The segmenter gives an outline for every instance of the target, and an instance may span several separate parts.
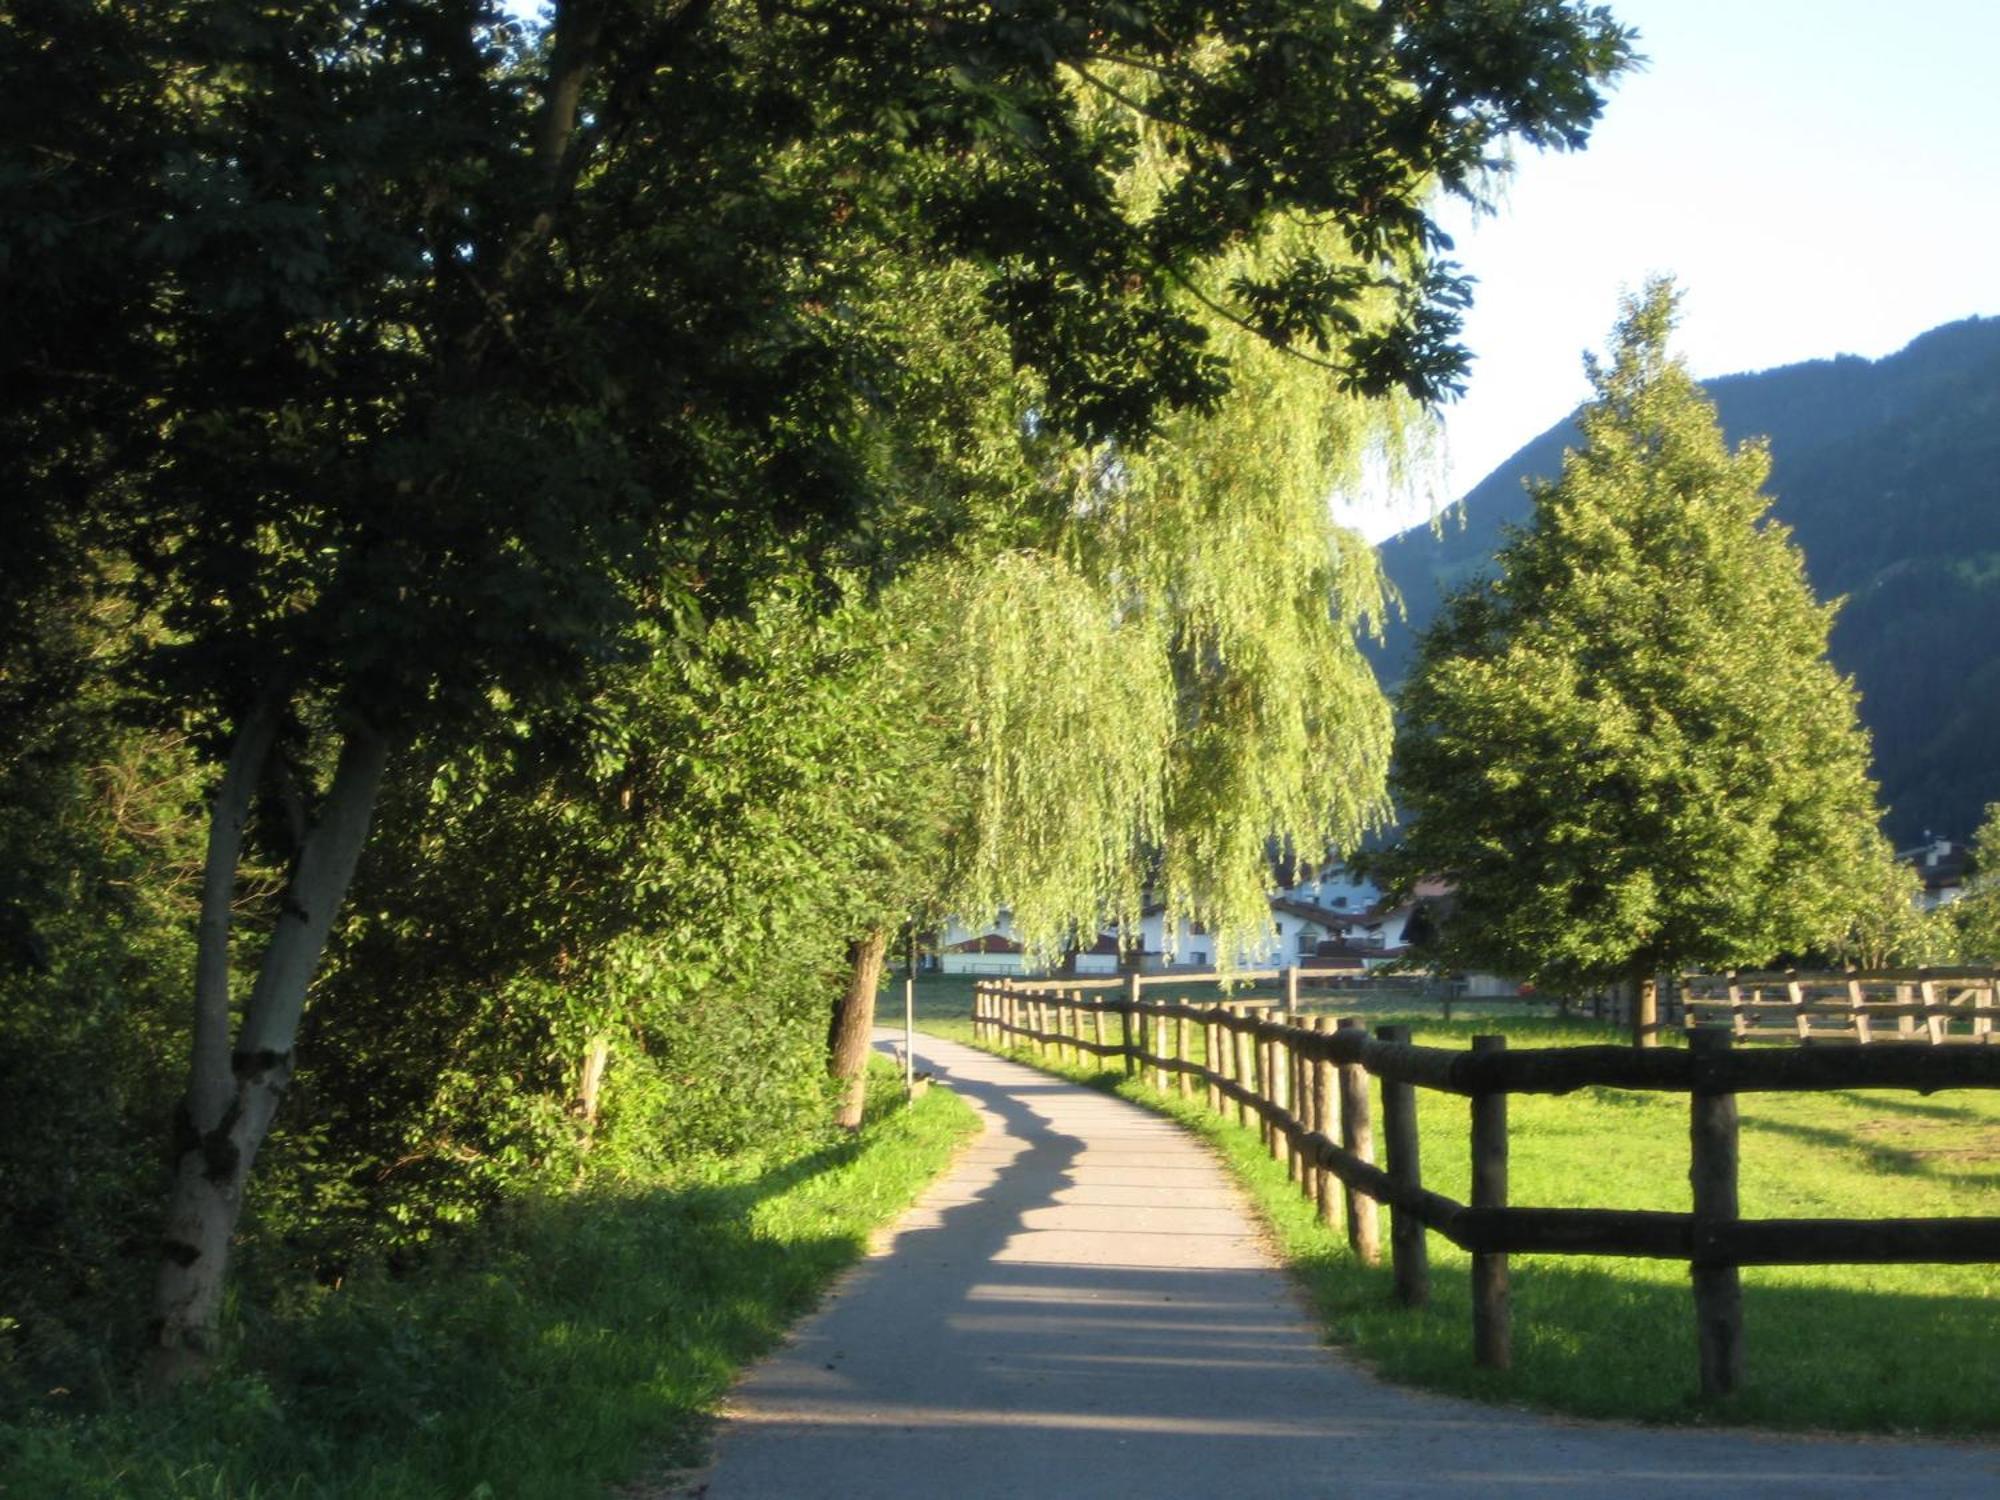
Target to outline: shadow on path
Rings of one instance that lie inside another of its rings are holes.
[[[1217,1162],[1178,1127],[1135,1106],[954,1044],[919,1038],[918,1059],[986,1115],[987,1131],[906,1220],[887,1249],[864,1265],[788,1346],[738,1387],[705,1493],[714,1500],[772,1497],[1279,1495],[1862,1495],[1886,1484],[1923,1483],[1934,1494],[2000,1496],[2000,1453],[1970,1447],[1846,1443],[1569,1423],[1394,1389],[1375,1382],[1324,1348]]]

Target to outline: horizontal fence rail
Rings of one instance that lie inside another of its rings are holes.
[[[1437,1232],[1472,1255],[1475,1360],[1500,1369],[1511,1363],[1507,1257],[1513,1252],[1685,1259],[1692,1271],[1703,1394],[1727,1395],[1743,1380],[1740,1266],[1794,1264],[1979,1263],[2000,1261],[2000,1218],[1744,1220],[1739,1214],[1737,1095],[1748,1092],[1893,1089],[2000,1088],[2000,1047],[1940,1047],[1922,1037],[1859,1047],[1734,1048],[1735,1029],[1696,1029],[1687,1049],[1590,1046],[1509,1050],[1501,1037],[1475,1037],[1471,1051],[1412,1045],[1406,1026],[1383,1026],[1371,1035],[1358,1019],[1297,1014],[1295,982],[1286,982],[1286,1001],[1147,1001],[1142,986],[1164,977],[1131,975],[1120,981],[1003,982],[975,987],[974,1036],[989,1045],[1027,1044],[1037,1057],[1120,1059],[1128,1075],[1147,1070],[1156,1089],[1204,1094],[1209,1107],[1256,1128],[1330,1229],[1341,1230],[1364,1263],[1380,1260],[1380,1208],[1389,1209],[1391,1258],[1397,1297],[1410,1306],[1428,1300],[1427,1230]],[[1564,1093],[1588,1087],[1675,1092],[1690,1098],[1690,1213],[1515,1206],[1507,1198],[1507,1096]],[[1418,1151],[1417,1091],[1448,1093],[1471,1101],[1471,1203],[1458,1202],[1424,1187]],[[1868,976],[1899,984],[1965,982],[1974,971],[1928,980]],[[1381,1129],[1371,1117],[1370,1077],[1381,1083]]]
[[[1994,1044],[2000,1003],[1996,998],[1996,972],[1990,968],[1918,968],[1863,971],[1744,973],[1684,976],[1680,983],[1680,1001],[1687,1027],[1726,1025],[1735,1037],[1755,1040],[1768,1037],[1805,1042],[1926,1042],[1933,1045]]]

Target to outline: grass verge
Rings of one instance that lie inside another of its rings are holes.
[[[1476,1369],[1471,1362],[1469,1255],[1431,1234],[1432,1305],[1412,1311],[1394,1303],[1389,1268],[1360,1265],[1265,1152],[1257,1133],[1097,1064],[1059,1068],[1017,1051],[1017,1060],[1086,1081],[1176,1118],[1212,1143],[1247,1189],[1335,1341],[1391,1380],[1473,1397],[1591,1417],[1891,1434],[1994,1436],[2000,1429],[2000,1266],[1781,1267],[1744,1270],[1748,1388],[1725,1403],[1699,1398],[1689,1270],[1679,1261],[1517,1255],[1511,1260],[1515,1367],[1506,1373]],[[2000,1208],[2000,1096],[1990,1091],[1742,1095],[1742,1210],[1748,1217],[1988,1216]],[[1564,1098],[1516,1096],[1510,1100],[1511,1200],[1521,1205],[1687,1210],[1687,1103],[1681,1096],[1594,1089]],[[1419,1092],[1425,1184],[1463,1202],[1469,1194],[1468,1111],[1464,1100]],[[1474,1032],[1505,1032],[1515,1048],[1617,1039],[1589,1025],[1520,1019],[1457,1022],[1406,1016],[1417,1043],[1464,1047]]]
[[[825,1139],[783,1159],[734,1164],[697,1181],[583,1193],[530,1206],[462,1242],[452,1259],[407,1279],[352,1283],[288,1314],[244,1325],[234,1365],[207,1387],[153,1407],[118,1403],[88,1419],[43,1418],[0,1428],[0,1495],[159,1497],[340,1497],[344,1500],[595,1496],[652,1462],[687,1463],[700,1457],[710,1410],[740,1366],[764,1352],[945,1164],[978,1123],[967,1104],[936,1088],[907,1109],[883,1064],[870,1120],[854,1138]]]

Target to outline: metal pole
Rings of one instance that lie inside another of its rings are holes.
[[[914,980],[917,952],[916,930],[913,922],[910,926],[906,962],[905,1009],[904,1084],[907,1101],[914,1098]]]

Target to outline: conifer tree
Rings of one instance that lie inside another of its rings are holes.
[[[1566,453],[1560,479],[1535,487],[1533,520],[1500,551],[1497,575],[1456,595],[1427,636],[1403,696],[1393,788],[1405,823],[1402,842],[1385,863],[1402,885],[1432,874],[1457,885],[1456,905],[1431,948],[1450,965],[1496,969],[1560,991],[1630,980],[1645,1012],[1653,975],[1673,967],[1758,964],[1834,941],[1865,900],[1878,814],[1854,689],[1825,658],[1833,607],[1815,601],[1787,529],[1767,519],[1767,451],[1757,443],[1728,447],[1711,404],[1668,348],[1677,294],[1663,279],[1626,302],[1608,362],[1585,361],[1596,395],[1580,414],[1581,447]]]

